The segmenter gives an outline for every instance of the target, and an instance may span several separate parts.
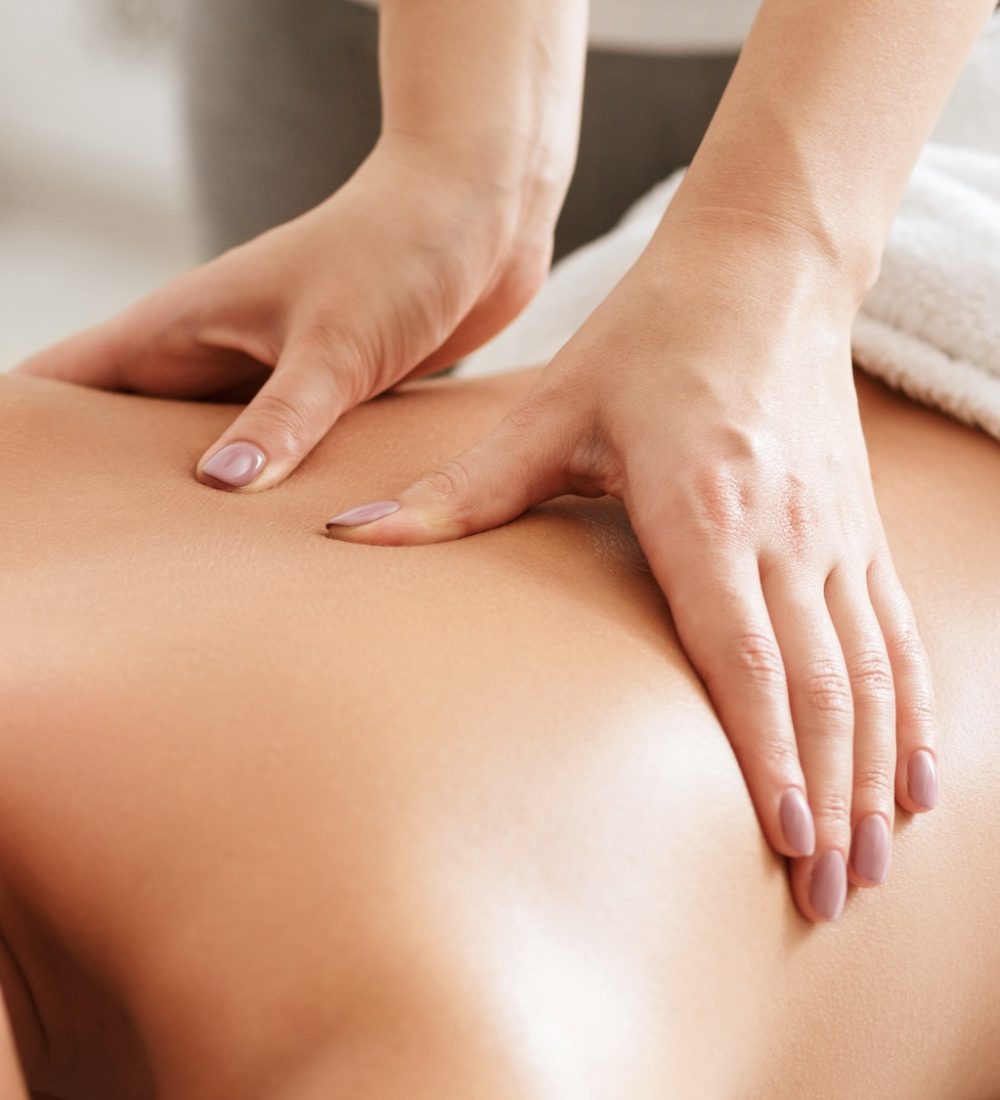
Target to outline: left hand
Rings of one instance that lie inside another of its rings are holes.
[[[530,394],[481,442],[404,490],[396,499],[335,517],[328,533],[341,540],[390,545],[442,542],[486,530],[511,520],[536,503],[567,493],[621,498],[658,583],[667,597],[681,643],[710,694],[746,778],[763,830],[775,850],[792,858],[792,888],[799,910],[813,921],[839,918],[848,884],[878,885],[887,872],[896,799],[909,813],[933,808],[937,798],[929,668],[909,602],[896,575],[876,504],[852,375],[850,328],[858,303],[805,234],[761,220],[713,212],[666,221],[638,263],[544,371]]]

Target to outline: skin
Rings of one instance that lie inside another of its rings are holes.
[[[909,781],[916,761],[933,754],[936,732],[930,671],[918,628],[895,568],[876,504],[851,379],[851,321],[875,279],[889,226],[909,173],[992,3],[889,3],[765,0],[714,119],[673,202],[640,260],[550,364],[530,395],[476,445],[389,496],[400,507],[375,522],[356,525],[351,514],[334,516],[333,537],[384,545],[432,543],[492,528],[535,504],[566,492],[621,498],[671,611],[686,652],[704,682],[732,741],[765,832],[777,851],[796,857],[791,884],[801,912],[816,921],[839,918],[852,846],[866,830],[890,835],[895,802],[908,811],[934,808],[935,791],[922,805]],[[797,792],[808,796],[813,822],[792,832],[780,809]]]
[[[840,925],[816,928],[794,910],[783,863],[763,836],[731,745],[680,643],[620,502],[562,498],[501,529],[455,543],[400,550],[332,543],[313,519],[332,494],[375,494],[472,440],[537,381],[528,372],[496,379],[424,383],[354,411],[283,488],[264,497],[216,496],[187,477],[187,463],[236,411],[110,394],[0,375],[4,507],[0,515],[0,688],[4,701],[0,883],[1,976],[31,1087],[61,1099],[271,1100],[632,1097],[990,1100],[1000,1087],[999,846],[991,841],[1000,805],[1000,692],[994,672],[999,659],[1000,451],[995,442],[859,378],[861,413],[885,527],[926,635],[937,684],[949,795],[932,818],[897,815],[893,869],[880,895],[853,890]]]
[[[0,996],[0,1086],[3,1090],[3,1095],[11,1100],[27,1100],[28,1095],[25,1089],[4,999]]]
[[[888,227],[913,163],[994,0],[764,0],[729,87],[680,191],[643,257],[500,425],[467,450],[392,493],[397,511],[376,523],[333,527],[335,537],[391,545],[439,542],[494,528],[539,502],[570,492],[620,498],[670,607],[686,652],[707,687],[736,751],[764,831],[777,852],[798,858],[791,881],[797,905],[812,920],[840,915],[852,842],[871,827],[890,834],[896,801],[907,811],[932,808],[937,798],[932,684],[923,643],[890,554],[872,488],[851,379],[850,322],[875,278]],[[503,327],[538,290],[551,254],[552,230],[572,171],[579,125],[586,15],[584,0],[539,5],[528,0],[469,5],[462,0],[385,0],[380,42],[385,134],[354,178],[322,207],[181,279],[109,323],[29,360],[27,373],[174,397],[222,393],[267,379],[250,404],[202,454],[197,475],[216,488],[233,488],[232,476],[216,466],[221,449],[238,444],[251,456],[249,490],[271,488],[292,472],[348,409],[401,381],[451,362]],[[919,753],[932,764],[920,799],[909,782]],[[782,813],[789,798],[802,804],[796,829]]]
[[[580,121],[587,16],[583,0],[540,5],[531,0],[472,6],[452,0],[387,0],[382,10],[379,56],[384,127],[376,146],[349,182],[316,209],[173,281],[119,316],[28,360],[22,370],[90,385],[167,396],[214,396],[266,378],[267,383],[196,465],[233,440],[258,441],[268,462],[252,486],[256,492],[279,483],[293,471],[344,411],[399,382],[449,365],[499,331],[529,302],[547,275],[556,219],[572,174]]]

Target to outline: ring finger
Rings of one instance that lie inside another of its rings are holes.
[[[839,565],[828,578],[826,588],[827,605],[839,636],[852,688],[854,708],[854,777],[852,811],[852,843],[848,870],[851,881],[857,885],[880,885],[888,874],[894,813],[895,739],[895,699],[892,672],[884,638],[868,592],[865,567],[856,570]]]

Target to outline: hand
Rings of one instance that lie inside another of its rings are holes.
[[[469,352],[507,324],[530,300],[548,272],[557,199],[551,203],[537,186],[529,198],[498,188],[492,180],[431,143],[396,135],[383,141],[354,177],[322,206],[171,282],[116,318],[30,358],[18,370],[86,385],[171,397],[229,396],[267,380],[256,396],[197,464],[199,480],[219,488],[258,490],[276,485],[294,470],[344,412],[405,378],[433,372]]]
[[[449,540],[503,524],[536,503],[567,493],[622,499],[653,572],[668,599],[680,641],[711,696],[746,779],[763,831],[776,851],[792,858],[791,881],[798,908],[811,920],[833,920],[840,916],[848,884],[875,886],[887,875],[895,799],[910,813],[932,808],[938,798],[928,663],[907,598],[897,578],[875,501],[853,382],[849,334],[858,299],[842,291],[822,258],[789,231],[713,214],[666,222],[639,262],[542,374],[532,392],[480,443],[387,501],[333,517],[330,536],[351,541],[392,545]]]

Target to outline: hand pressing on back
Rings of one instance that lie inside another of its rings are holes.
[[[468,166],[432,142],[396,135],[384,137],[353,178],[321,206],[174,280],[113,319],[39,353],[17,368],[22,372],[90,386],[177,398],[223,397],[265,382],[244,410],[198,462],[197,477],[208,485],[228,490],[261,490],[279,483],[299,465],[344,412],[406,378],[428,374],[471,351],[507,324],[531,300],[549,268],[556,203],[534,202],[496,183],[484,166]]]
[[[849,883],[875,887],[887,878],[895,802],[911,813],[933,808],[938,796],[928,663],[907,597],[896,574],[875,500],[853,382],[849,328],[858,303],[805,234],[776,229],[773,222],[711,210],[703,216],[671,217],[632,270],[542,373],[532,390],[486,438],[388,499],[340,512],[329,521],[329,534],[340,540],[386,545],[441,542],[488,530],[559,494],[612,495],[623,501],[654,576],[667,598],[680,642],[706,687],[745,776],[764,833],[777,852],[792,857],[792,888],[801,913],[813,920],[838,919]]]

